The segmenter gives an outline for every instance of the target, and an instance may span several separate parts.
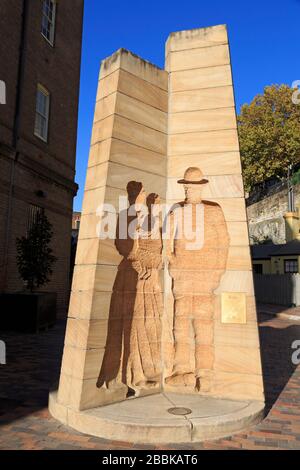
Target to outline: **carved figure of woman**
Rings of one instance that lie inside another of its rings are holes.
[[[113,289],[108,324],[108,332],[104,357],[97,385],[99,387],[104,386],[109,389],[125,385],[137,395],[141,389],[155,388],[159,386],[161,379],[161,330],[162,296],[159,278],[159,271],[162,265],[162,242],[160,220],[158,208],[159,196],[151,194],[147,199],[142,183],[130,182],[127,187],[130,208],[127,211],[127,237],[119,238],[120,219],[124,220],[124,215],[120,213],[115,244],[118,252],[124,257],[119,266]],[[148,211],[140,209],[148,206]]]

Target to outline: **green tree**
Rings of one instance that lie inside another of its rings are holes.
[[[292,95],[295,90],[286,85],[272,85],[265,87],[263,94],[258,94],[250,104],[243,105],[238,119],[238,125],[244,180],[246,190],[250,191],[255,184],[260,183],[273,177],[281,179],[286,178],[289,165],[292,165],[300,161],[300,105],[293,104]]]
[[[298,169],[293,175],[291,179],[292,184],[295,185],[299,184],[300,182],[300,169]]]
[[[56,257],[52,254],[52,250],[50,244],[53,234],[51,225],[43,210],[36,215],[36,216],[27,236],[25,237],[17,238],[16,242],[17,248],[17,264],[20,276],[26,284],[26,288],[32,292],[34,290],[44,285],[50,281],[50,276],[52,273],[52,264],[56,261]]]

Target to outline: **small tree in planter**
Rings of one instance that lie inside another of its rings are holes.
[[[1,310],[6,313],[0,316],[0,327],[3,329],[10,329],[22,331],[38,332],[40,328],[47,327],[54,324],[56,319],[56,293],[35,291],[49,282],[52,271],[52,266],[56,259],[52,252],[50,245],[53,233],[51,225],[43,210],[37,214],[27,236],[16,239],[17,251],[17,264],[19,273],[25,284],[27,292],[11,294],[2,294],[0,298]]]
[[[41,287],[49,282],[52,271],[52,266],[56,259],[50,246],[50,243],[53,235],[51,223],[49,221],[43,210],[37,213],[34,221],[26,237],[17,238],[16,242],[17,246],[17,264],[19,273],[25,284],[27,289],[31,292]]]

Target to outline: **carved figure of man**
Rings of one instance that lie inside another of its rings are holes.
[[[172,279],[172,290],[174,298],[174,356],[173,369],[170,376],[166,378],[166,384],[174,386],[193,386],[198,390],[204,390],[209,389],[209,379],[214,363],[213,335],[214,293],[226,268],[229,240],[225,219],[221,207],[216,203],[202,200],[203,187],[209,182],[203,178],[202,172],[199,168],[191,167],[186,170],[183,178],[177,182],[184,185],[185,200],[174,207],[169,214],[170,237],[167,243],[167,254],[169,262],[169,272]]]

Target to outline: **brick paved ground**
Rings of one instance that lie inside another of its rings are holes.
[[[0,367],[0,449],[134,449],[275,449],[300,449],[300,365],[297,370],[291,363],[291,344],[296,339],[300,339],[300,323],[274,318],[269,315],[260,315],[260,331],[262,346],[262,355],[268,413],[264,421],[258,426],[231,438],[191,445],[167,445],[154,447],[135,445],[122,442],[111,442],[81,434],[68,428],[51,418],[47,410],[48,390],[58,377],[63,346],[64,324],[60,323],[53,329],[39,335],[0,334],[0,339],[5,340],[7,347],[7,365]]]

